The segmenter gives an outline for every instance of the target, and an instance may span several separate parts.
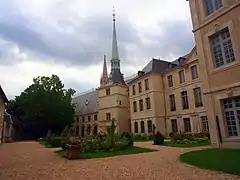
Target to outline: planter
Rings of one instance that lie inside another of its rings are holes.
[[[79,153],[81,153],[81,148],[82,148],[81,144],[75,145],[66,144],[66,155],[67,159],[78,159],[79,157]]]

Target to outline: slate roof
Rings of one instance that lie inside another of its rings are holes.
[[[96,90],[93,91],[82,95],[77,96],[72,99],[72,103],[76,105],[75,109],[75,113],[78,115],[83,115],[87,114],[96,113],[98,110],[98,91]]]
[[[0,95],[3,99],[5,103],[6,102],[7,104],[8,100],[0,84]]]
[[[149,72],[162,72],[169,67],[170,62],[169,62],[162,60],[157,59],[153,59],[143,68],[142,72],[146,73],[145,74]]]
[[[111,78],[112,83],[121,84],[125,85],[126,84],[124,80],[123,76],[119,69],[116,69],[111,72],[112,73]]]

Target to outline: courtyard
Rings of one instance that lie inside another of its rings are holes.
[[[183,180],[189,179],[200,180],[204,179],[219,180],[230,180],[239,179],[239,176],[232,175],[219,172],[210,171],[184,164],[178,161],[179,155],[188,151],[204,149],[210,147],[181,148],[162,146],[154,146],[149,142],[139,142],[134,144],[137,146],[147,148],[155,149],[158,151],[139,154],[118,156],[98,159],[76,160],[71,161],[58,157],[55,152],[58,149],[46,148],[38,143],[36,142],[19,142],[17,143],[11,143],[0,145],[0,179],[3,180],[82,180],[90,180],[94,179],[105,180],[140,180],[147,179],[156,180],[154,179],[162,180],[176,180],[174,179]]]

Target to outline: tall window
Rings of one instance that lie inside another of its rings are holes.
[[[179,71],[179,83],[181,84],[185,82],[185,79],[184,70],[180,70],[182,71]]]
[[[138,133],[138,122],[134,122],[134,132],[137,133]]]
[[[207,116],[202,116],[201,119],[202,128],[202,132],[209,132],[209,129]]]
[[[170,75],[166,78],[168,78],[168,85],[169,87],[173,87],[173,82],[172,75]]]
[[[147,121],[148,133],[152,133],[153,131],[153,125],[151,120],[149,120]]]
[[[137,104],[135,100],[133,103],[133,111],[136,112],[137,112]]]
[[[188,98],[187,91],[183,91],[184,92],[181,92],[182,106],[183,109],[189,109]]]
[[[106,90],[106,95],[110,95],[110,88],[109,88],[107,89]]]
[[[233,98],[225,99],[222,101],[225,118],[228,134],[231,137],[236,136],[240,137],[240,97],[237,97]]]
[[[145,79],[144,83],[145,81],[145,90],[149,90],[149,83],[148,79]]]
[[[222,0],[204,0],[205,10],[205,12],[207,16],[211,14],[222,7],[223,5],[223,4]]]
[[[144,121],[141,121],[141,125],[140,123],[141,127],[141,133],[145,133],[145,125]]]
[[[85,116],[82,116],[82,122],[86,121],[85,120]]]
[[[191,127],[190,118],[183,118],[184,124],[184,131],[187,132],[191,132]]]
[[[91,116],[88,116],[88,121],[91,121]]]
[[[139,100],[139,110],[142,111],[143,111],[143,100],[141,100],[143,99]]]
[[[142,83],[140,82],[138,84],[138,88],[140,94],[142,91]]]
[[[84,137],[85,133],[85,127],[86,126],[82,125],[81,130],[81,137]]]
[[[194,88],[193,90],[194,92],[195,106],[196,107],[202,107],[203,106],[202,97],[201,90],[199,86],[198,88]]]
[[[150,97],[148,97],[145,99],[146,103],[146,109],[151,109]]]
[[[194,66],[191,66],[190,70],[191,68],[191,72],[192,80],[197,79],[199,77],[198,74],[197,66],[196,65],[192,65]]]
[[[178,132],[177,120],[176,119],[172,119],[171,122],[172,128],[172,132]]]
[[[214,63],[214,67],[217,68],[235,61],[235,57],[234,53],[231,39],[230,35],[229,30],[230,29],[226,28],[221,31],[209,37],[212,47],[213,59]]]
[[[106,113],[106,120],[110,121],[111,119],[111,114],[110,113]]]
[[[175,111],[176,109],[175,99],[175,95],[173,94],[172,94],[169,96],[170,100],[170,109],[171,111]]]
[[[97,121],[97,115],[95,113],[94,118],[94,120]]]
[[[135,95],[136,94],[135,85],[132,85],[132,94]]]

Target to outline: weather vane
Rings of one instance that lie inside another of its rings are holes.
[[[116,14],[115,13],[115,9],[113,5],[113,15],[112,13],[113,17],[113,21],[117,20],[115,18]]]

